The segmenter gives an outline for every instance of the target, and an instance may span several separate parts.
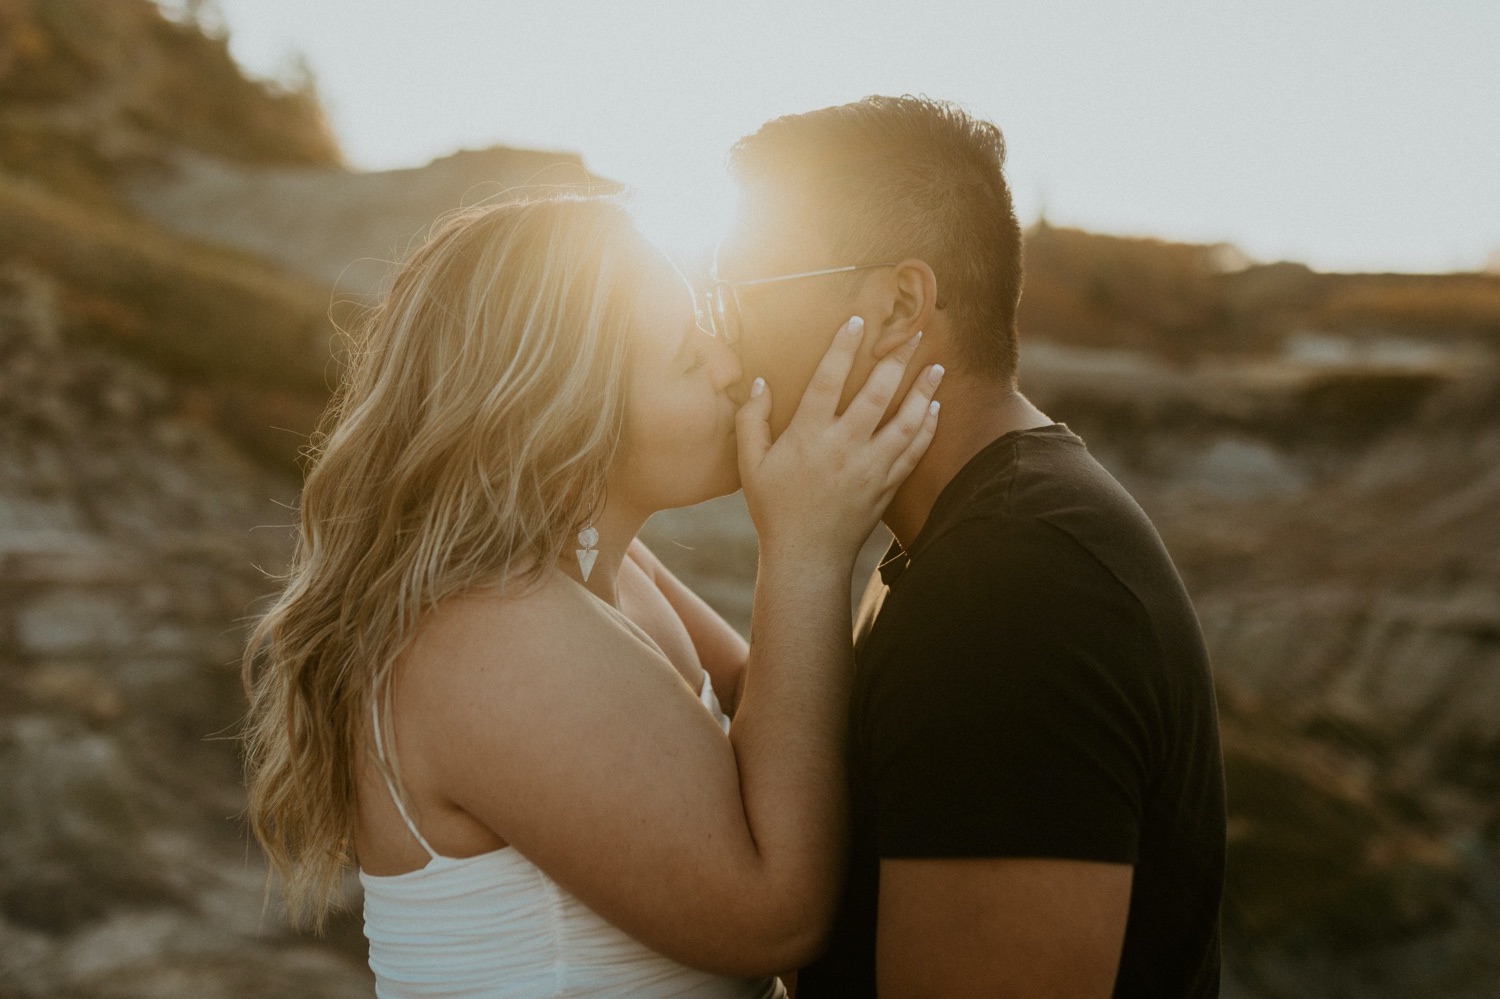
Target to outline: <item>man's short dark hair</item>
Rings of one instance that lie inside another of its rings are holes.
[[[1021,233],[1003,171],[1006,144],[999,128],[952,103],[911,96],[870,96],[862,101],[774,119],[733,146],[730,173],[743,188],[767,191],[810,217],[842,256],[831,264],[861,263],[917,257],[926,261],[937,277],[938,299],[949,313],[965,369],[1013,382],[1017,364],[1015,319],[1021,284]]]

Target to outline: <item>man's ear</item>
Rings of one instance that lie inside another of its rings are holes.
[[[877,361],[906,342],[911,336],[929,324],[936,310],[937,291],[935,273],[926,262],[918,258],[908,258],[893,266],[889,278],[889,312],[878,330],[876,339],[872,347],[872,355]]]

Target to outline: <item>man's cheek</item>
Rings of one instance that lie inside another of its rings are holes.
[[[752,343],[748,338],[739,345],[739,351],[744,380],[748,382],[757,377],[764,377],[768,375],[765,362],[764,352],[758,343]]]
[[[767,378],[773,392],[772,416],[771,420],[773,432],[779,434],[793,418],[803,399],[817,365],[817,358],[812,359],[812,363],[805,363],[808,359],[782,356],[771,368]]]
[[[785,430],[794,416],[800,402],[800,397],[797,393],[788,391],[773,394],[772,411],[769,419],[773,437],[779,437]]]

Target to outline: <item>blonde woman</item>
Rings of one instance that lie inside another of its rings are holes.
[[[282,879],[289,910],[319,923],[340,893],[342,872],[357,862],[378,996],[617,996],[770,997],[784,994],[774,972],[804,964],[820,945],[835,904],[844,817],[840,746],[851,669],[847,591],[856,550],[933,436],[935,378],[921,378],[889,422],[881,422],[916,342],[884,359],[841,415],[835,411],[861,335],[857,319],[838,334],[788,431],[770,441],[768,392],[757,378],[738,412],[728,390],[743,378],[736,355],[697,326],[692,294],[681,277],[608,200],[557,198],[477,209],[453,218],[402,266],[386,301],[364,326],[304,483],[299,547],[281,595],[253,634],[245,668],[252,696],[246,748],[252,825]],[[651,513],[728,493],[742,484],[761,539],[751,647],[682,585],[634,537]]]

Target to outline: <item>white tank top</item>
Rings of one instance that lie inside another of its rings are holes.
[[[417,829],[388,778],[386,783],[410,832],[432,859],[423,868],[390,877],[358,873],[364,892],[364,927],[378,999],[477,999],[481,997],[638,997],[642,999],[786,999],[778,978],[736,979],[693,969],[657,953],[601,918],[510,846],[463,859],[438,855]],[[705,672],[700,699],[727,733],[729,725]],[[384,761],[379,721],[372,698],[376,750]]]

